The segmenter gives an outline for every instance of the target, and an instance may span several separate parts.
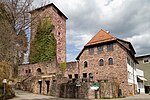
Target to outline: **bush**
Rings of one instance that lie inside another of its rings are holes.
[[[0,99],[3,95],[4,90],[3,92],[4,88],[4,86],[2,82],[4,80],[2,79],[7,79],[8,80],[10,75],[10,71],[11,67],[9,63],[4,61],[1,61],[0,64]],[[15,96],[15,94],[11,87],[12,86],[10,86],[6,84],[6,98],[11,98]]]
[[[6,99],[9,99],[15,97],[15,92],[12,90],[11,86],[6,84],[6,95],[5,93]],[[0,88],[0,97],[1,99],[4,95],[4,87],[1,83]]]

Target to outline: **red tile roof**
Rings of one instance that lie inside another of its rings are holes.
[[[106,30],[101,29],[89,42],[84,46],[87,46],[92,45],[104,42],[113,41],[111,40],[115,40],[118,38],[111,36],[113,35],[109,34],[109,32],[104,31]]]

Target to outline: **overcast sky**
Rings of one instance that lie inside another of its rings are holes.
[[[137,54],[136,55],[150,54],[150,0],[50,0],[51,1],[46,3],[48,3],[52,2],[53,3],[68,17],[67,24],[67,61],[74,61],[77,56],[85,44],[101,29],[108,30],[114,36],[121,39],[127,40],[132,43],[133,46]],[[42,0],[35,0],[34,4],[35,6],[39,6]]]

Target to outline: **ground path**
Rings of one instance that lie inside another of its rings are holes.
[[[43,95],[35,94],[29,92],[18,90],[16,90],[16,97],[12,99],[9,100],[84,100],[82,99],[73,99],[59,98],[55,98],[57,97]],[[150,100],[150,95],[146,94],[139,94],[141,95],[136,95],[125,98],[116,99],[107,99],[109,100]],[[100,100],[108,100],[106,99],[99,99]],[[98,100],[98,99],[94,99],[94,100]]]

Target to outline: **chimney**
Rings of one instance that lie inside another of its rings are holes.
[[[110,33],[110,31],[105,31],[108,33]]]

